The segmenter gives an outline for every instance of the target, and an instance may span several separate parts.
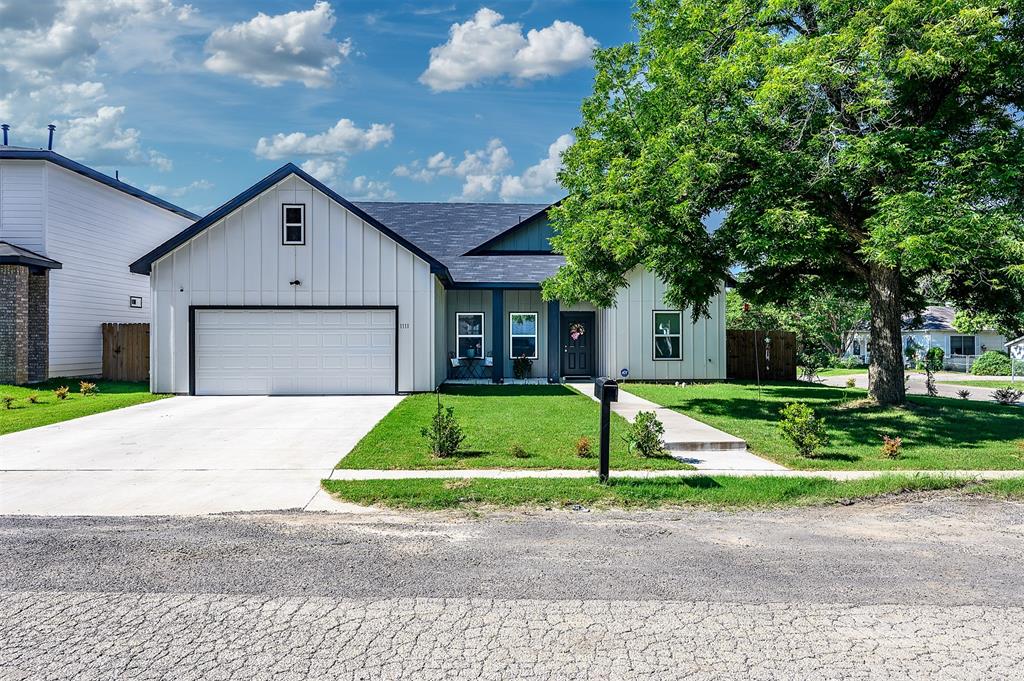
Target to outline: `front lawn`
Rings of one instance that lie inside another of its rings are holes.
[[[765,507],[821,504],[863,499],[902,493],[949,489],[962,489],[1014,499],[1024,498],[1024,485],[1019,479],[982,483],[932,476],[888,476],[850,481],[834,481],[822,478],[748,477],[704,477],[614,478],[605,486],[594,478],[576,479],[423,479],[355,481],[323,480],[323,487],[338,499],[358,504],[421,509],[441,509],[482,505],[511,507],[533,505],[564,507],[576,504],[600,507],[646,507],[692,505],[716,507]]]
[[[841,376],[848,375],[853,375],[866,374],[868,370],[865,366],[864,368],[830,368],[820,369],[816,372],[819,377]]]
[[[79,393],[79,378],[58,378],[27,387],[0,384],[0,397],[8,396],[15,398],[11,409],[5,408],[4,404],[0,402],[0,435],[63,421],[97,413],[157,400],[169,396],[149,393],[149,383],[105,381],[93,379],[98,389],[98,395],[84,396]],[[59,400],[53,391],[60,386],[66,386],[70,389],[66,400]],[[37,395],[38,403],[33,403],[28,400],[30,395]]]
[[[992,403],[909,395],[907,408],[858,407],[844,408],[843,403],[865,397],[867,391],[804,383],[764,383],[760,399],[756,384],[749,382],[728,382],[709,384],[665,385],[628,383],[624,389],[745,439],[752,452],[792,468],[821,470],[834,469],[874,470],[887,469],[1024,469],[1024,409]],[[779,410],[786,402],[805,401],[825,420],[833,443],[816,458],[802,458],[778,430]],[[903,456],[897,460],[881,456],[881,434],[903,438]]]
[[[436,410],[437,397],[434,393],[410,395],[373,428],[339,464],[339,468],[374,469],[543,468],[596,469],[599,431],[599,404],[567,387],[556,385],[459,385],[443,387],[440,397],[444,406],[452,406],[466,436],[458,457],[436,458],[428,451],[427,441],[421,436],[421,428],[428,425]],[[613,413],[611,426],[611,468],[620,470],[637,469],[691,468],[671,458],[644,458],[629,453],[622,438],[627,422]],[[581,435],[591,440],[593,455],[587,459],[577,456],[575,446]],[[528,456],[519,459],[511,454],[512,445],[520,446]]]
[[[994,380],[975,379],[955,380],[937,380],[936,382],[941,384],[948,385],[962,386],[995,389],[1009,387],[1024,391],[1024,378],[1018,377],[1016,381],[1012,383],[1008,377]]]

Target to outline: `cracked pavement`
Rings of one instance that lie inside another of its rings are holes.
[[[948,494],[862,504],[764,512],[664,511],[642,513],[546,511],[467,514],[246,514],[189,518],[0,518],[0,679],[387,679],[391,678],[586,679],[679,678],[710,679],[1017,679],[1024,666],[1024,504]]]

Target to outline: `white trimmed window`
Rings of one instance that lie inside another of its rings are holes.
[[[484,313],[456,313],[456,331],[457,357],[461,359],[470,358],[482,358],[484,349]]]
[[[955,335],[950,337],[950,355],[970,355],[972,356],[976,354],[976,340],[975,336],[969,336]]]
[[[282,245],[305,245],[305,204],[282,204]]]
[[[509,316],[509,355],[511,360],[524,355],[531,359],[538,359],[538,314],[533,312],[511,312]]]
[[[682,311],[659,311],[655,310],[653,314],[653,360],[682,360]]]

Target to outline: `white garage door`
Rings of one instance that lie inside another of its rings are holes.
[[[194,323],[195,395],[304,395],[327,394],[391,394],[396,392],[396,315],[394,310],[276,309],[196,309]]]

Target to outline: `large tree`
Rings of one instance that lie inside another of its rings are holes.
[[[1021,107],[1024,94],[1024,0],[638,0],[634,14],[639,41],[598,51],[593,94],[584,102],[575,144],[565,152],[561,181],[570,194],[554,211],[555,244],[566,256],[567,266],[545,285],[545,296],[607,304],[631,268],[644,265],[666,280],[669,302],[703,315],[733,263],[745,270],[745,297],[779,299],[805,286],[809,278],[863,292],[870,305],[871,393],[880,403],[902,403],[905,397],[901,351],[901,314],[921,306],[920,282],[941,280],[949,297],[978,312],[1019,313],[1024,306],[1024,150]],[[726,215],[716,230],[707,228],[709,216]]]

